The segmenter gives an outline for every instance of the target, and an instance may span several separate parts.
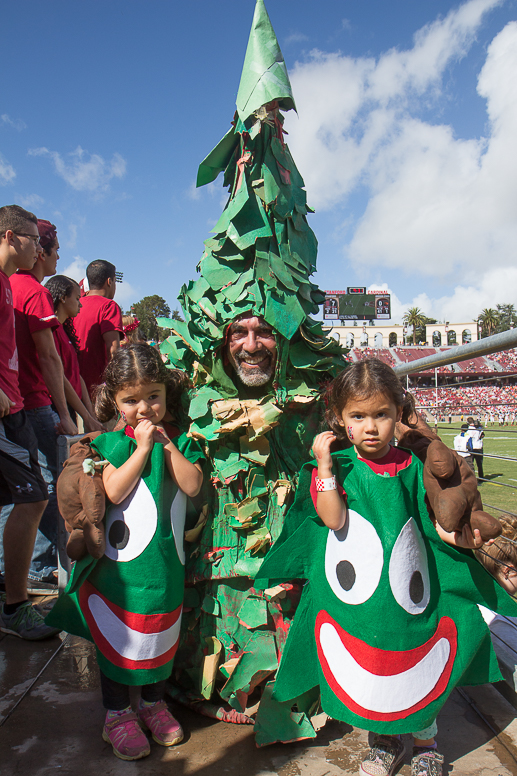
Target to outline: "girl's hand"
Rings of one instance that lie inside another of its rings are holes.
[[[469,525],[465,524],[461,531],[455,531],[456,541],[456,546],[468,549],[479,549],[484,543],[481,537],[479,529],[475,529],[472,531]],[[491,545],[492,541],[489,542]]]
[[[88,416],[83,418],[84,428],[85,432],[104,431],[106,430],[104,426],[93,416],[89,412]]]
[[[332,476],[332,461],[330,452],[330,448],[336,437],[334,433],[330,431],[326,431],[316,436],[313,443],[312,450],[318,464],[318,476],[320,479]]]
[[[134,430],[135,438],[138,447],[149,451],[152,449],[154,442],[154,432],[158,429],[148,420],[140,420],[137,424]]]
[[[166,432],[164,428],[160,425],[154,426],[153,438],[154,442],[165,445],[169,444],[171,441]]]

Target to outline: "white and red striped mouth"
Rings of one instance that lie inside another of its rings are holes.
[[[110,601],[95,588],[87,579],[82,585],[79,593],[81,609],[86,619],[95,643],[103,655],[117,667],[129,669],[152,669],[163,665],[173,659],[178,646],[182,609],[181,605],[171,612],[145,615],[127,611]]]
[[[359,716],[374,720],[390,720],[403,719],[427,706],[444,692],[449,681],[457,649],[457,630],[453,620],[442,616],[432,637],[420,647],[405,651],[386,651],[369,645],[343,630],[327,612],[320,611],[316,620],[315,635],[320,662],[329,687],[347,708]]]

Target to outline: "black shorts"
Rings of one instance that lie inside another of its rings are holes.
[[[48,496],[46,484],[42,476],[38,460],[38,443],[32,427],[26,416],[25,410],[0,418],[0,506],[5,506],[10,504],[38,502],[46,500]]]

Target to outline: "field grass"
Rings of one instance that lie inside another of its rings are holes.
[[[491,506],[517,514],[517,426],[505,426],[501,427],[496,424],[485,428],[483,469],[487,482],[482,482],[479,486],[484,506],[487,512],[491,512]],[[445,424],[441,423],[438,427],[438,433],[445,444],[452,448],[454,437],[459,433],[460,423]],[[507,461],[488,457],[489,454],[513,457],[516,461]],[[497,517],[502,513],[494,509],[492,513]],[[509,485],[514,487],[504,487]]]

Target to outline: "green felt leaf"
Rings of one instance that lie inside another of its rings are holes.
[[[199,166],[196,184],[196,188],[205,185],[215,180],[220,172],[224,171],[228,164],[235,148],[238,145],[239,139],[235,132],[234,128],[232,127],[214,149],[208,155]]]
[[[248,117],[262,106],[275,99],[279,100],[284,109],[296,109],[285,64],[277,39],[265,8],[263,0],[257,0],[254,17],[237,97],[237,108],[241,121],[245,122]]]
[[[249,629],[253,629],[267,624],[268,620],[268,614],[267,603],[265,599],[249,595],[251,596],[247,597],[239,610],[238,615],[240,621]]]

